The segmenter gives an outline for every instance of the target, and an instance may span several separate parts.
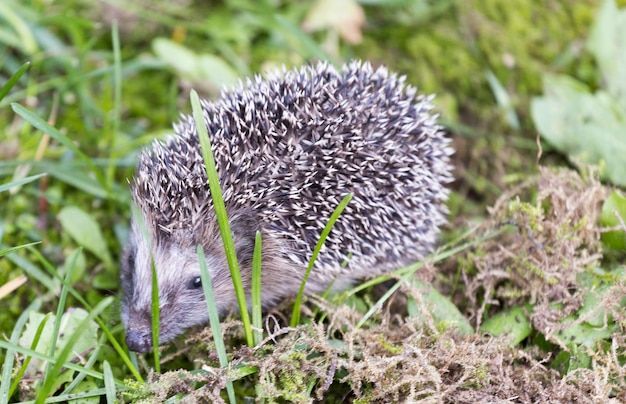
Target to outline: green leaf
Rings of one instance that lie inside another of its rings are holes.
[[[38,353],[47,354],[51,347],[53,342],[54,334],[53,329],[56,316],[52,314],[45,315],[37,312],[30,312],[29,317],[29,321],[19,341],[20,346],[30,348],[33,343],[37,338],[40,323],[50,318],[44,326],[35,349]],[[76,307],[65,312],[60,323],[59,338],[56,342],[57,347],[56,358],[69,339],[76,330],[78,326],[88,315],[86,311]],[[97,333],[98,327],[95,322],[90,322],[87,329],[83,330],[82,337],[77,341],[73,347],[73,351],[75,355],[86,352],[97,344]],[[44,364],[40,359],[33,358],[30,363],[26,371],[26,375],[31,376],[35,376]]]
[[[614,0],[606,0],[598,13],[594,26],[587,43],[587,48],[594,56],[600,68],[607,90],[610,94],[618,99],[623,108],[626,108],[626,40],[624,40],[626,29],[626,9],[618,10]]]
[[[498,313],[486,320],[482,325],[480,329],[483,332],[496,336],[506,335],[510,336],[510,344],[513,346],[517,345],[531,334],[532,328],[530,321],[525,309],[521,307],[516,307]]]
[[[443,295],[431,285],[425,283],[415,278],[412,282],[415,289],[416,287],[422,297],[426,307],[439,329],[456,328],[465,335],[471,335],[474,331],[470,323],[449,298]],[[410,299],[408,307],[409,315],[416,317],[424,317],[414,299]]]
[[[543,138],[571,159],[579,163],[598,164],[602,167],[601,173],[603,177],[618,185],[626,186],[626,167],[623,163],[623,159],[626,154],[626,116],[620,110],[615,100],[605,90],[591,94],[583,84],[567,76],[547,75],[543,77],[544,96],[532,98],[531,112],[534,123]]]
[[[83,380],[72,392],[69,396],[66,402],[69,404],[100,404],[102,396],[101,389],[98,389],[98,384],[91,380]],[[110,399],[109,390],[105,387],[106,395],[106,403],[115,403],[115,394]],[[104,361],[104,369],[106,370],[107,361]],[[87,395],[85,396],[81,396],[81,392]],[[105,386],[106,384],[106,377],[105,379]],[[77,398],[74,396],[80,396]]]
[[[110,197],[115,199],[117,194],[108,194],[106,189],[83,168],[82,169],[75,165],[69,164],[66,165],[43,162],[39,166],[43,169],[51,176],[67,184],[98,198],[105,199]]]
[[[605,201],[602,208],[601,219],[602,225],[606,227],[613,227],[621,225],[616,213],[621,217],[622,221],[626,224],[626,198],[619,190],[614,190]],[[602,234],[602,240],[605,245],[611,249],[615,250],[624,251],[626,250],[626,232],[623,230],[617,230],[608,232]]]
[[[491,69],[486,69],[485,75],[489,85],[498,105],[505,115],[508,125],[515,130],[520,130],[520,124],[512,101],[508,93]]]
[[[590,348],[594,348],[597,342],[609,338],[616,330],[616,324],[611,324],[605,327],[595,327],[585,323],[580,323],[564,329],[557,333],[557,337],[564,343],[571,347],[576,345]],[[566,321],[573,321],[574,317],[570,317]]]
[[[613,322],[613,318],[610,314],[606,315],[606,308],[600,306],[602,302],[602,298],[610,287],[606,285],[601,285],[600,287],[587,289],[585,292],[584,303],[576,315],[577,318],[585,317],[585,323],[590,326],[595,327],[603,327],[605,320],[609,322]]]
[[[238,74],[224,60],[217,56],[209,54],[198,54],[187,48],[171,40],[163,38],[158,38],[153,41],[152,46],[153,50],[157,57],[176,71],[182,78],[199,83],[209,83],[217,89],[236,83],[238,79]]]
[[[113,262],[99,225],[97,221],[89,214],[75,206],[66,206],[58,213],[58,219],[65,231],[80,245],[91,252],[97,257],[102,260],[107,267],[113,266]]]
[[[562,374],[566,374],[576,369],[583,368],[590,368],[591,362],[590,356],[577,346],[570,348],[570,352],[562,351],[557,354],[551,366],[551,367],[557,370]]]

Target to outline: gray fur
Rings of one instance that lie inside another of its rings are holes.
[[[333,210],[348,192],[354,196],[328,237],[307,285],[308,292],[321,292],[333,281],[344,286],[359,278],[379,274],[419,260],[433,250],[440,225],[445,223],[447,191],[444,185],[451,181],[449,158],[453,151],[431,111],[430,98],[418,95],[416,89],[404,84],[404,78],[354,61],[339,72],[325,63],[246,81],[214,102],[202,102],[205,121],[208,127],[245,286],[249,284],[254,235],[258,228],[263,235],[262,294],[265,305],[295,294],[320,234]],[[151,255],[154,260],[159,282],[161,316],[160,343],[169,341],[186,328],[208,322],[202,289],[193,289],[193,280],[199,276],[195,245],[204,245],[220,313],[237,307],[211,199],[194,120],[185,115],[175,127],[175,135],[164,143],[157,141],[141,154],[132,187],[133,199],[141,213],[141,220],[135,220],[122,264],[122,318],[126,328],[128,346],[140,352],[150,348]],[[346,268],[339,266],[351,254]],[[137,221],[145,222],[143,232]]]

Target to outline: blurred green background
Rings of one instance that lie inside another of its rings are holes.
[[[47,294],[48,311],[54,306],[53,280],[41,267],[51,266],[63,273],[69,256],[82,244],[73,278],[75,287],[92,305],[117,292],[117,265],[130,218],[128,182],[139,150],[153,140],[171,133],[171,123],[189,111],[189,91],[196,88],[205,98],[217,98],[221,87],[254,74],[326,59],[338,65],[350,59],[362,59],[408,76],[407,81],[426,93],[434,93],[440,120],[454,140],[455,181],[450,204],[452,226],[445,230],[444,240],[453,238],[467,223],[484,220],[486,209],[508,186],[536,172],[539,148],[542,144],[542,164],[569,164],[563,149],[541,140],[531,114],[531,100],[543,94],[542,80],[558,73],[574,77],[593,91],[603,87],[605,79],[587,42],[602,2],[598,0],[487,0],[483,1],[371,0],[256,1],[128,0],[3,0],[0,4],[0,86],[27,61],[31,67],[0,103],[0,185],[45,171],[47,177],[0,194],[0,249],[42,240],[38,247],[0,258],[0,285],[27,273],[29,284],[0,297],[0,334],[9,335],[17,318],[34,297]],[[14,102],[37,114],[73,143],[74,149],[53,136],[51,140],[14,112]],[[110,324],[120,324],[116,307],[104,314]]]

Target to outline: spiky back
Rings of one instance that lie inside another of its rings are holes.
[[[231,91],[224,92],[218,101],[201,103],[212,144],[227,209],[248,209],[258,215],[262,231],[279,237],[289,244],[286,248],[294,261],[305,264],[323,228],[335,207],[347,193],[353,193],[353,198],[328,239],[320,259],[330,268],[337,268],[347,254],[353,254],[352,262],[360,266],[385,262],[395,266],[423,256],[432,249],[440,224],[444,222],[446,191],[444,184],[450,181],[449,143],[431,113],[430,99],[416,93],[416,88],[404,85],[404,79],[381,68],[373,70],[370,65],[353,62],[339,72],[326,63],[247,81]],[[213,210],[196,129],[192,117],[186,116],[175,128],[176,135],[165,143],[155,142],[151,151],[143,152],[140,158],[133,191],[135,201],[152,227],[166,233],[179,229],[193,229]]]

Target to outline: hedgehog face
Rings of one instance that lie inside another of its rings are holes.
[[[132,351],[145,352],[152,348],[151,314],[152,290],[152,262],[154,262],[158,281],[160,317],[159,343],[168,342],[188,328],[208,322],[208,316],[205,302],[196,250],[195,246],[187,242],[181,243],[176,234],[166,238],[158,239],[151,248],[145,237],[141,237],[136,225],[134,225],[122,259],[121,282],[124,294],[121,316],[126,330],[126,343]],[[216,295],[225,297],[218,302],[218,310],[221,314],[234,304],[234,294],[231,280],[224,254],[209,245],[206,254],[207,265],[214,284]]]

